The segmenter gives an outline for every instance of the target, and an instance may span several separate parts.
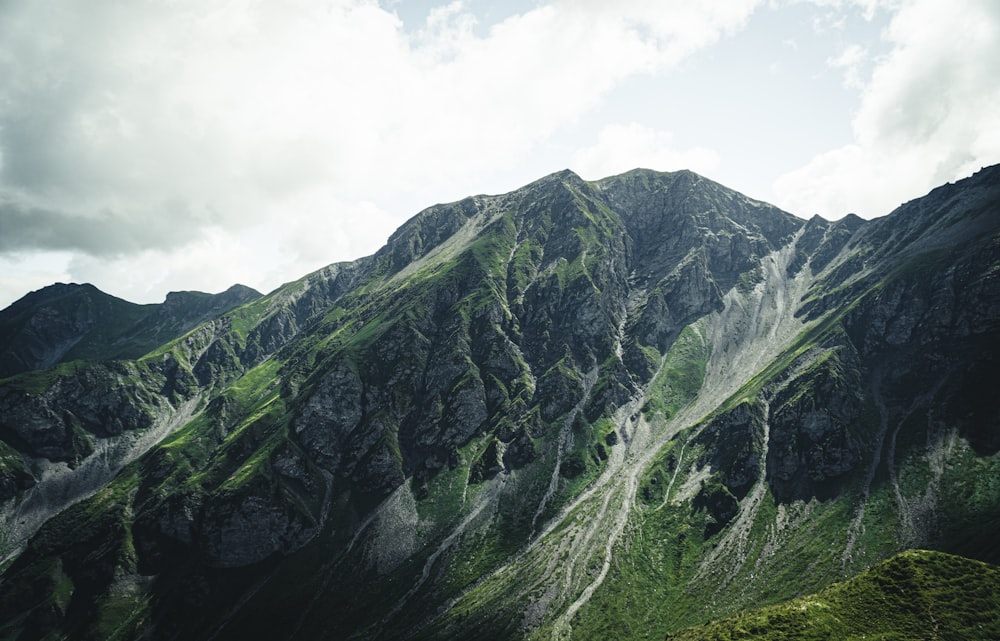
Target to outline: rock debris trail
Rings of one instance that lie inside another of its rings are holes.
[[[571,635],[571,622],[577,611],[589,601],[594,592],[604,581],[610,569],[613,549],[625,529],[636,492],[638,473],[627,473],[621,482],[608,489],[594,520],[611,529],[584,528],[583,539],[571,555],[563,585],[564,594],[570,595],[574,586],[574,572],[585,569],[588,576],[593,576],[592,558],[599,555],[601,559],[601,566],[593,580],[586,584],[581,593],[555,621],[552,633],[553,640],[569,639]],[[649,431],[645,420],[639,419],[632,431],[633,436],[629,444],[630,453],[641,443],[648,441]],[[628,413],[636,412],[641,406],[641,398],[635,400],[626,407]],[[611,499],[617,499],[613,507]],[[627,456],[622,456],[623,465]],[[600,537],[601,532],[607,537]],[[600,547],[601,540],[605,544]]]
[[[553,641],[571,638],[572,620],[606,578],[613,550],[626,527],[641,476],[668,440],[681,430],[696,424],[733,394],[764,366],[788,348],[804,327],[803,322],[795,318],[793,306],[801,299],[809,283],[809,276],[804,269],[793,278],[788,277],[788,267],[800,234],[785,247],[762,260],[764,277],[751,292],[730,291],[725,295],[723,311],[709,315],[700,328],[712,350],[701,391],[692,403],[664,424],[652,425],[637,415],[649,392],[649,387],[620,412],[617,420],[633,428],[633,438],[622,447],[613,448],[613,452],[621,451],[620,458],[612,457],[604,474],[551,522],[536,541],[550,537],[549,546],[571,536],[573,543],[561,591],[564,599],[576,593],[576,598],[556,617],[552,630]],[[750,502],[754,507],[743,510],[746,527],[736,529],[745,533],[734,543],[745,549],[745,539],[766,489],[764,482],[759,479]],[[589,507],[594,513],[570,520],[576,513],[584,514]],[[594,577],[591,581],[578,581],[577,576]],[[765,416],[765,459],[768,435]],[[599,571],[593,563],[595,557],[601,560]],[[558,537],[550,535],[562,525]]]
[[[534,536],[537,522],[550,502],[558,487],[563,459],[571,448],[572,444],[571,433],[573,424],[577,416],[586,404],[590,397],[591,391],[598,378],[598,368],[594,367],[585,377],[583,393],[580,400],[566,417],[561,428],[556,449],[556,458],[549,484],[532,518],[529,539]]]
[[[382,620],[383,625],[391,621],[407,603],[421,588],[430,576],[430,572],[440,556],[455,544],[469,526],[484,510],[488,506],[495,506],[498,499],[507,481],[509,473],[504,470],[491,480],[489,489],[478,499],[475,506],[427,558],[419,578],[403,596],[389,611]]]
[[[723,309],[699,320],[693,326],[711,350],[701,389],[693,401],[667,421],[648,422],[640,412],[652,389],[652,382],[616,412],[613,420],[622,440],[611,448],[603,472],[593,483],[562,507],[527,544],[506,563],[450,601],[444,610],[430,615],[416,627],[422,628],[475,593],[500,593],[503,607],[517,608],[522,614],[521,632],[526,636],[549,622],[552,640],[570,639],[573,620],[607,578],[614,550],[626,531],[641,477],[673,435],[700,422],[789,346],[805,328],[804,321],[793,316],[794,308],[811,282],[811,273],[806,268],[789,277],[788,267],[800,235],[762,260],[763,278],[750,292],[733,289],[725,294]],[[452,541],[443,542],[445,550]]]
[[[910,405],[898,419],[890,437],[886,460],[891,485],[893,489],[900,521],[900,536],[904,545],[908,547],[922,544],[927,536],[914,512],[921,512],[922,497],[907,499],[899,483],[896,458],[897,438],[902,427],[918,409],[922,405],[934,407],[930,400],[942,386],[947,378],[941,377],[927,393],[915,397]],[[884,399],[880,393],[874,393],[875,399],[881,416],[885,416],[887,421],[889,414]],[[928,464],[931,465],[932,449],[928,443]],[[935,470],[930,469],[932,476]]]
[[[683,457],[688,441],[685,441],[681,446],[674,468],[671,478],[665,490],[663,500],[653,511],[658,511],[664,508],[668,503],[670,498],[671,492],[683,463]]]
[[[455,257],[471,244],[476,239],[480,237],[483,230],[502,216],[505,211],[499,202],[494,199],[488,199],[477,204],[481,207],[473,216],[469,217],[455,233],[429,251],[426,255],[412,261],[386,281],[386,285],[390,285],[402,283],[410,276],[427,267],[442,263]]]
[[[899,420],[890,437],[888,450],[886,456],[886,464],[888,469],[890,481],[896,501],[900,522],[900,537],[904,543],[910,543],[914,538],[914,531],[912,519],[909,511],[907,502],[899,485],[896,462],[896,446],[899,430],[912,411],[913,407]],[[880,416],[888,415],[883,398],[879,395],[877,402],[879,408]]]
[[[860,501],[855,519],[848,528],[845,549],[842,555],[842,567],[846,572],[848,564],[853,560],[853,552],[857,539],[863,528],[863,523],[871,487],[873,481],[881,461],[881,456],[888,428],[889,414],[881,394],[881,372],[875,372],[871,386],[873,397],[880,414],[879,425],[875,440],[871,462],[866,472],[862,487]]]
[[[886,446],[886,438],[889,432],[890,413],[882,393],[882,372],[876,370],[871,383],[872,398],[879,412],[879,426],[876,435],[872,459],[866,472],[862,487],[861,496],[855,517],[848,528],[845,547],[842,557],[842,568],[846,571],[854,556],[854,549],[858,538],[864,530],[863,522],[866,512],[872,484],[882,460],[882,453]],[[886,463],[891,484],[896,501],[901,530],[900,534],[904,541],[910,541],[916,536],[913,522],[910,515],[908,504],[902,492],[898,482],[895,459],[896,437],[900,428],[916,409],[921,400],[918,397],[899,419],[897,424],[891,435],[888,449],[886,453]],[[935,389],[940,386],[940,381]]]
[[[455,544],[469,526],[488,506],[495,505],[508,478],[508,472],[502,472],[491,480],[489,488],[480,495],[475,505],[465,517],[442,541],[426,560],[420,576],[410,589],[398,600],[380,622],[382,628],[393,620],[427,580],[433,567],[442,554]],[[347,558],[362,534],[388,510],[394,502],[398,493],[410,491],[408,485],[404,484],[372,511],[357,528],[349,544],[327,563],[322,568],[320,573],[325,576],[323,586],[301,610],[290,638],[295,638],[309,616],[314,610],[328,586],[336,577],[334,570],[339,563]],[[378,632],[372,636],[377,637]]]
[[[756,520],[762,502],[767,492],[766,465],[769,448],[770,425],[770,407],[768,401],[762,401],[763,415],[762,424],[763,428],[762,449],[759,465],[759,475],[748,495],[740,502],[738,514],[731,524],[726,529],[724,537],[710,552],[695,573],[692,582],[697,582],[703,579],[712,568],[719,569],[724,561],[726,570],[724,580],[720,585],[724,586],[736,576],[747,560],[747,549],[751,530]]]
[[[77,502],[90,496],[105,485],[122,469],[192,419],[202,397],[198,396],[162,412],[151,427],[142,431],[127,431],[117,436],[95,439],[94,452],[75,468],[71,468],[65,463],[52,463],[42,458],[34,462],[41,471],[39,482],[17,499],[12,499],[0,508],[0,564],[19,552],[20,546],[30,538],[47,519]]]
[[[341,562],[348,557],[362,534],[387,511],[394,502],[399,493],[410,491],[409,485],[404,483],[378,505],[357,527],[352,538],[346,547],[321,565],[317,575],[322,577],[321,586],[303,606],[298,609],[298,616],[289,635],[290,640],[296,638],[305,622],[312,613],[320,599],[330,587],[337,575],[333,570]],[[325,473],[326,489],[324,503],[328,505],[331,501],[331,494],[333,486],[333,476]],[[323,514],[327,515],[329,510],[325,504]],[[320,523],[325,523],[325,517]]]

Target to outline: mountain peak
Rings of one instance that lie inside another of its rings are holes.
[[[583,182],[579,175],[570,169],[565,167],[564,169],[554,172],[535,181],[528,185],[554,181],[558,180],[561,181],[567,180],[575,182]]]
[[[32,291],[13,303],[9,308],[18,307],[25,307],[39,304],[70,295],[82,293],[103,293],[94,286],[88,283],[81,284],[77,283],[67,283],[57,282],[36,290]]]

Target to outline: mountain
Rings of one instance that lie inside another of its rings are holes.
[[[654,638],[751,608],[822,590],[908,548],[925,547],[994,563],[1000,561],[1000,408],[991,389],[1000,339],[1000,167],[992,167],[904,205],[883,219],[803,220],[690,172],[660,173],[642,170],[588,183],[569,171],[553,174],[511,193],[432,206],[403,225],[375,255],[326,268],[211,319],[132,360],[80,360],[0,379],[0,481],[7,561],[0,582],[0,633],[12,638],[536,639]]]
[[[236,285],[222,293],[214,295],[197,292],[170,292],[162,305],[137,305],[109,295],[88,284],[81,285],[58,283],[28,294],[0,312],[0,378],[32,370],[47,369],[59,363],[75,360],[135,359],[166,342],[181,336],[198,325],[259,297],[261,293],[241,285]]]

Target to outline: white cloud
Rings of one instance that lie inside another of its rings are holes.
[[[827,60],[827,64],[834,68],[843,70],[843,85],[850,89],[861,89],[865,86],[862,77],[863,66],[868,60],[868,52],[866,48],[857,44],[851,44],[843,48],[840,54]]]
[[[575,154],[573,168],[586,179],[596,179],[621,173],[639,167],[665,171],[689,169],[709,176],[718,166],[720,161],[718,153],[706,148],[676,149],[673,144],[673,135],[668,132],[657,131],[636,123],[607,125],[600,133],[596,144]]]
[[[30,56],[7,57],[3,75],[23,82],[5,95],[20,115],[43,108],[30,122],[38,126],[13,140],[6,129],[1,141],[7,161],[2,179],[7,189],[18,187],[57,206],[85,195],[92,206],[180,201],[212,213],[189,215],[232,223],[261,216],[253,202],[327,181],[351,196],[383,190],[407,190],[446,171],[471,173],[513,158],[592,106],[618,81],[677,61],[739,26],[754,5],[751,1],[683,4],[667,11],[657,2],[547,4],[496,25],[482,39],[472,34],[473,17],[457,2],[431,11],[426,28],[411,38],[394,16],[369,3],[341,1],[330,5],[233,2],[205,12],[200,2],[122,6],[100,10],[69,4],[59,7],[44,25],[38,15],[23,16],[34,28],[50,26],[52,45],[27,44],[48,34],[14,30],[6,50]],[[27,70],[47,67],[49,72],[29,77]]]
[[[68,252],[32,252],[23,254],[17,253],[0,256],[0,300],[3,306],[18,299],[29,292],[40,289],[55,282],[67,282],[72,280],[68,270],[68,264],[72,257]]]
[[[939,184],[969,175],[983,166],[1000,161],[1000,88],[1000,78],[995,69],[1000,56],[1000,5],[992,0],[964,0],[948,3],[931,0],[911,0],[901,6],[884,35],[893,48],[876,66],[865,87],[860,108],[853,120],[854,143],[817,156],[810,163],[779,178],[775,185],[781,206],[805,215],[816,213],[836,219],[852,210],[866,217],[886,214],[904,201],[922,194]]]
[[[901,0],[790,0],[790,4],[809,4],[834,11],[823,16],[824,20],[840,23],[841,14],[845,11],[860,10],[863,18],[869,21],[873,19],[878,10],[894,10],[898,8]]]
[[[758,0],[665,4],[648,0],[614,3],[556,1],[507,18],[477,33],[475,15],[459,1],[431,10],[423,28],[408,33],[395,15],[366,0],[209,3],[183,0],[169,3],[3,3],[0,10],[0,205],[7,204],[4,222],[26,250],[74,249],[91,257],[71,261],[72,278],[101,277],[97,284],[114,290],[117,271],[136,260],[191,280],[167,275],[153,281],[191,289],[252,272],[256,257],[223,243],[241,242],[259,229],[287,225],[302,234],[268,234],[280,257],[310,253],[308,230],[338,220],[343,236],[364,238],[383,233],[443,194],[490,188],[481,177],[522,166],[527,155],[561,129],[578,121],[623,80],[668,68],[742,26]],[[362,209],[371,200],[398,219],[341,218],[337,211]],[[357,257],[335,253],[358,248],[343,242],[325,261]],[[31,223],[30,212],[44,212],[51,224]],[[226,267],[208,258],[228,255]],[[202,267],[185,272],[182,262]]]
[[[201,290],[212,292],[222,291],[235,283],[248,284],[265,292],[329,264],[332,256],[356,257],[372,253],[379,248],[399,222],[369,202],[329,206],[333,200],[328,194],[313,193],[305,195],[294,204],[305,214],[287,219],[276,219],[236,231],[214,226],[205,228],[198,238],[180,247],[166,251],[155,248],[146,249],[135,255],[101,258],[80,254],[73,255],[65,269],[76,279],[94,283],[107,283],[102,289],[126,300],[159,302],[167,291],[190,289],[195,282]]]

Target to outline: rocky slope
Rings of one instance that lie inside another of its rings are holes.
[[[0,596],[0,633],[21,638],[386,638],[645,638],[829,585],[903,549],[922,545],[997,562],[1000,407],[988,392],[1000,340],[1000,167],[914,200],[881,220],[804,221],[689,172],[665,174],[640,170],[592,183],[561,171],[514,192],[432,207],[404,224],[374,256],[327,268],[211,320],[133,361],[78,362],[0,380],[0,469],[10,551],[41,527],[3,572]]]

